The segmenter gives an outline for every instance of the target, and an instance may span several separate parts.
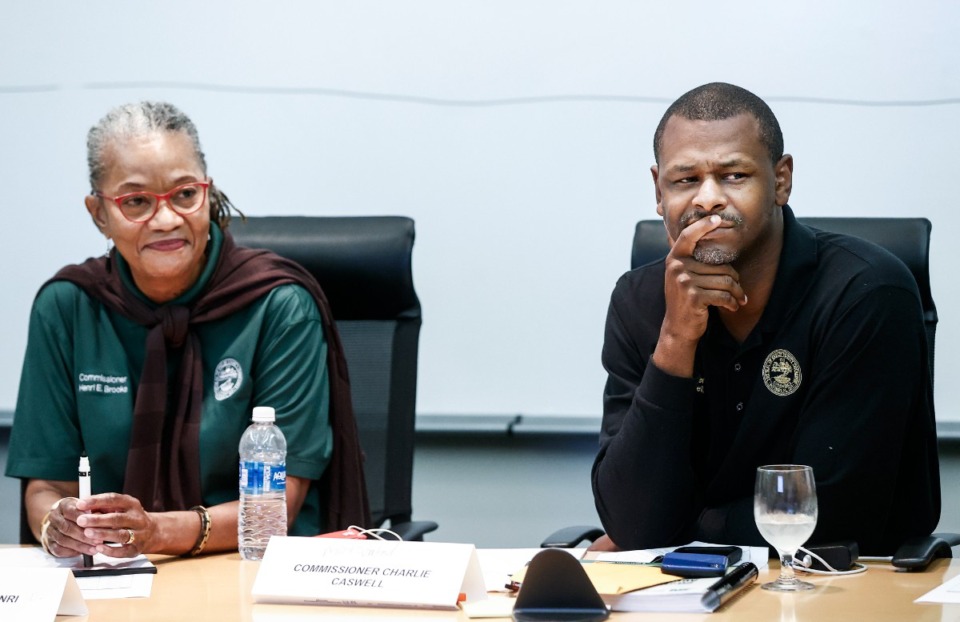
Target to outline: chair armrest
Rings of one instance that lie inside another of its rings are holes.
[[[896,567],[914,571],[923,571],[936,558],[952,558],[951,546],[960,545],[960,534],[943,533],[922,537],[914,537],[909,539],[900,546],[894,555],[891,563]]]
[[[423,541],[424,534],[434,531],[438,528],[438,523],[431,521],[410,521],[390,525],[389,529],[398,535],[405,541]]]
[[[950,547],[960,546],[960,534],[956,533],[946,533],[936,533],[932,534],[932,538],[933,537],[939,538],[947,542]]]
[[[594,541],[605,533],[602,529],[591,526],[569,526],[558,530],[554,532],[541,543],[541,548],[572,548],[583,541]]]

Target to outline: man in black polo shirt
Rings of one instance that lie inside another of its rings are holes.
[[[764,545],[753,518],[753,487],[758,465],[796,462],[814,467],[820,515],[811,542],[857,540],[863,555],[889,555],[909,536],[930,534],[940,518],[940,492],[932,393],[919,295],[910,271],[887,251],[858,239],[815,230],[798,223],[787,203],[792,187],[793,158],[784,153],[779,124],[768,106],[752,93],[728,84],[714,83],[689,91],[668,108],[654,137],[656,199],[672,248],[666,258],[627,273],[618,281],[609,307],[602,358],[607,372],[600,451],[592,470],[597,512],[614,544],[625,549],[657,547],[697,540],[735,544]]]

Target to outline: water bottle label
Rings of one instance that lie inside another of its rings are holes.
[[[285,465],[274,465],[264,464],[263,486],[264,492],[281,492],[285,491],[285,482],[286,478]]]
[[[285,465],[275,465],[252,461],[241,461],[239,479],[241,491],[247,495],[251,495],[285,491],[286,475]]]

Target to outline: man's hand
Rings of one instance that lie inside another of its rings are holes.
[[[607,534],[603,534],[588,546],[588,551],[608,552],[617,552],[621,550]]]
[[[729,264],[711,265],[700,263],[693,258],[693,252],[700,239],[712,231],[726,225],[718,215],[712,216],[698,220],[681,231],[666,258],[665,286],[666,313],[662,324],[660,336],[652,361],[664,372],[681,377],[691,377],[693,372],[693,359],[697,344],[707,328],[708,308],[714,306],[735,312],[748,301],[739,281],[739,274]]]

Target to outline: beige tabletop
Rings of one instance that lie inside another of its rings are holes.
[[[89,615],[86,619],[58,616],[57,620],[80,622],[134,620],[139,622],[193,620],[208,622],[227,620],[266,622],[312,618],[362,620],[468,620],[462,612],[253,604],[250,591],[260,563],[242,561],[236,552],[190,559],[154,557],[158,572],[154,580],[151,597],[144,599],[88,600]],[[779,594],[767,592],[755,585],[713,614],[637,613],[615,613],[611,620],[666,620],[676,622],[699,620],[748,622],[752,620],[794,622],[841,620],[856,622],[879,620],[937,621],[960,620],[960,605],[913,604],[915,599],[952,577],[960,574],[960,560],[938,560],[924,573],[897,572],[887,564],[871,564],[868,572],[860,575],[836,577],[815,577],[808,579],[817,585],[814,591],[798,594]],[[760,582],[775,579],[776,569],[761,571]]]

